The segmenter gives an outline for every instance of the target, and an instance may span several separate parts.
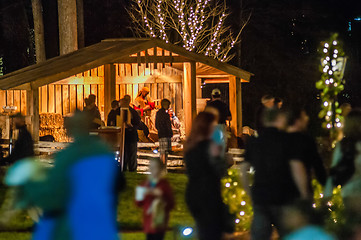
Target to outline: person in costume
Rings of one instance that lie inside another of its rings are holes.
[[[155,103],[151,101],[150,97],[149,96],[150,91],[148,87],[143,87],[139,93],[138,94],[134,101],[134,109],[136,110],[140,110],[141,112],[142,120],[144,121],[145,116],[149,116],[151,111],[151,110],[155,109]]]

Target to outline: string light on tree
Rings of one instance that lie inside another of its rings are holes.
[[[340,92],[344,90],[344,85],[343,74],[346,62],[346,58],[344,57],[344,53],[337,39],[337,34],[333,34],[329,40],[322,43],[322,48],[323,56],[321,59],[321,64],[320,68],[321,74],[321,78],[316,84],[316,88],[320,90],[321,92],[322,109],[319,114],[320,118],[324,119],[322,126],[327,129],[331,130],[331,136],[333,136],[336,129],[342,127],[341,118],[342,120],[341,111],[337,98]]]
[[[221,1],[199,0],[132,0],[132,4],[128,12],[134,24],[133,30],[140,36],[145,35],[183,46],[186,50],[197,52],[216,59],[227,62],[235,55],[231,51],[239,41],[241,32],[248,22],[251,15],[245,14],[246,18],[242,19],[242,23],[240,31],[234,35],[224,23],[227,16],[227,8],[225,4],[226,0]]]

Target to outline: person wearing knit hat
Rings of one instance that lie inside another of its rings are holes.
[[[217,88],[212,90],[212,99],[211,101],[207,103],[207,107],[212,107],[218,110],[219,116],[219,120],[218,118],[219,124],[224,124],[225,126],[227,119],[229,122],[232,118],[231,113],[229,107],[226,103],[221,100],[221,91]]]

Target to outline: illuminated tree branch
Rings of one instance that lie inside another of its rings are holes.
[[[134,24],[132,29],[137,36],[143,36],[160,38],[167,42],[171,42],[182,46],[189,51],[200,53],[225,62],[229,61],[233,56],[230,52],[233,47],[240,41],[241,32],[247,24],[251,16],[250,13],[243,22],[240,30],[235,34],[230,31],[230,27],[224,25],[228,14],[225,0],[222,2],[215,2],[211,0],[132,0],[131,8],[127,10]]]

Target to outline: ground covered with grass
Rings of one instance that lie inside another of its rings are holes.
[[[142,227],[142,209],[136,207],[134,203],[135,187],[143,181],[147,176],[142,174],[132,173],[126,173],[125,175],[127,183],[126,189],[119,195],[118,213],[117,218],[122,235],[122,239],[129,240],[140,240],[144,239],[144,235],[141,233]],[[173,173],[169,173],[167,177],[173,188],[176,201],[176,208],[171,212],[170,229],[180,228],[184,226],[194,226],[194,222],[186,206],[184,197],[187,178],[184,174]],[[31,238],[31,232],[33,225],[33,223],[26,211],[18,211],[11,217],[6,219],[6,221],[0,221],[0,240],[27,240]],[[3,205],[9,197],[7,193],[8,189],[1,182],[0,187],[0,203]],[[1,207],[0,214],[0,219],[9,214]],[[165,239],[173,239],[173,232],[170,231],[167,235]],[[4,176],[5,169],[0,169],[0,175]]]

